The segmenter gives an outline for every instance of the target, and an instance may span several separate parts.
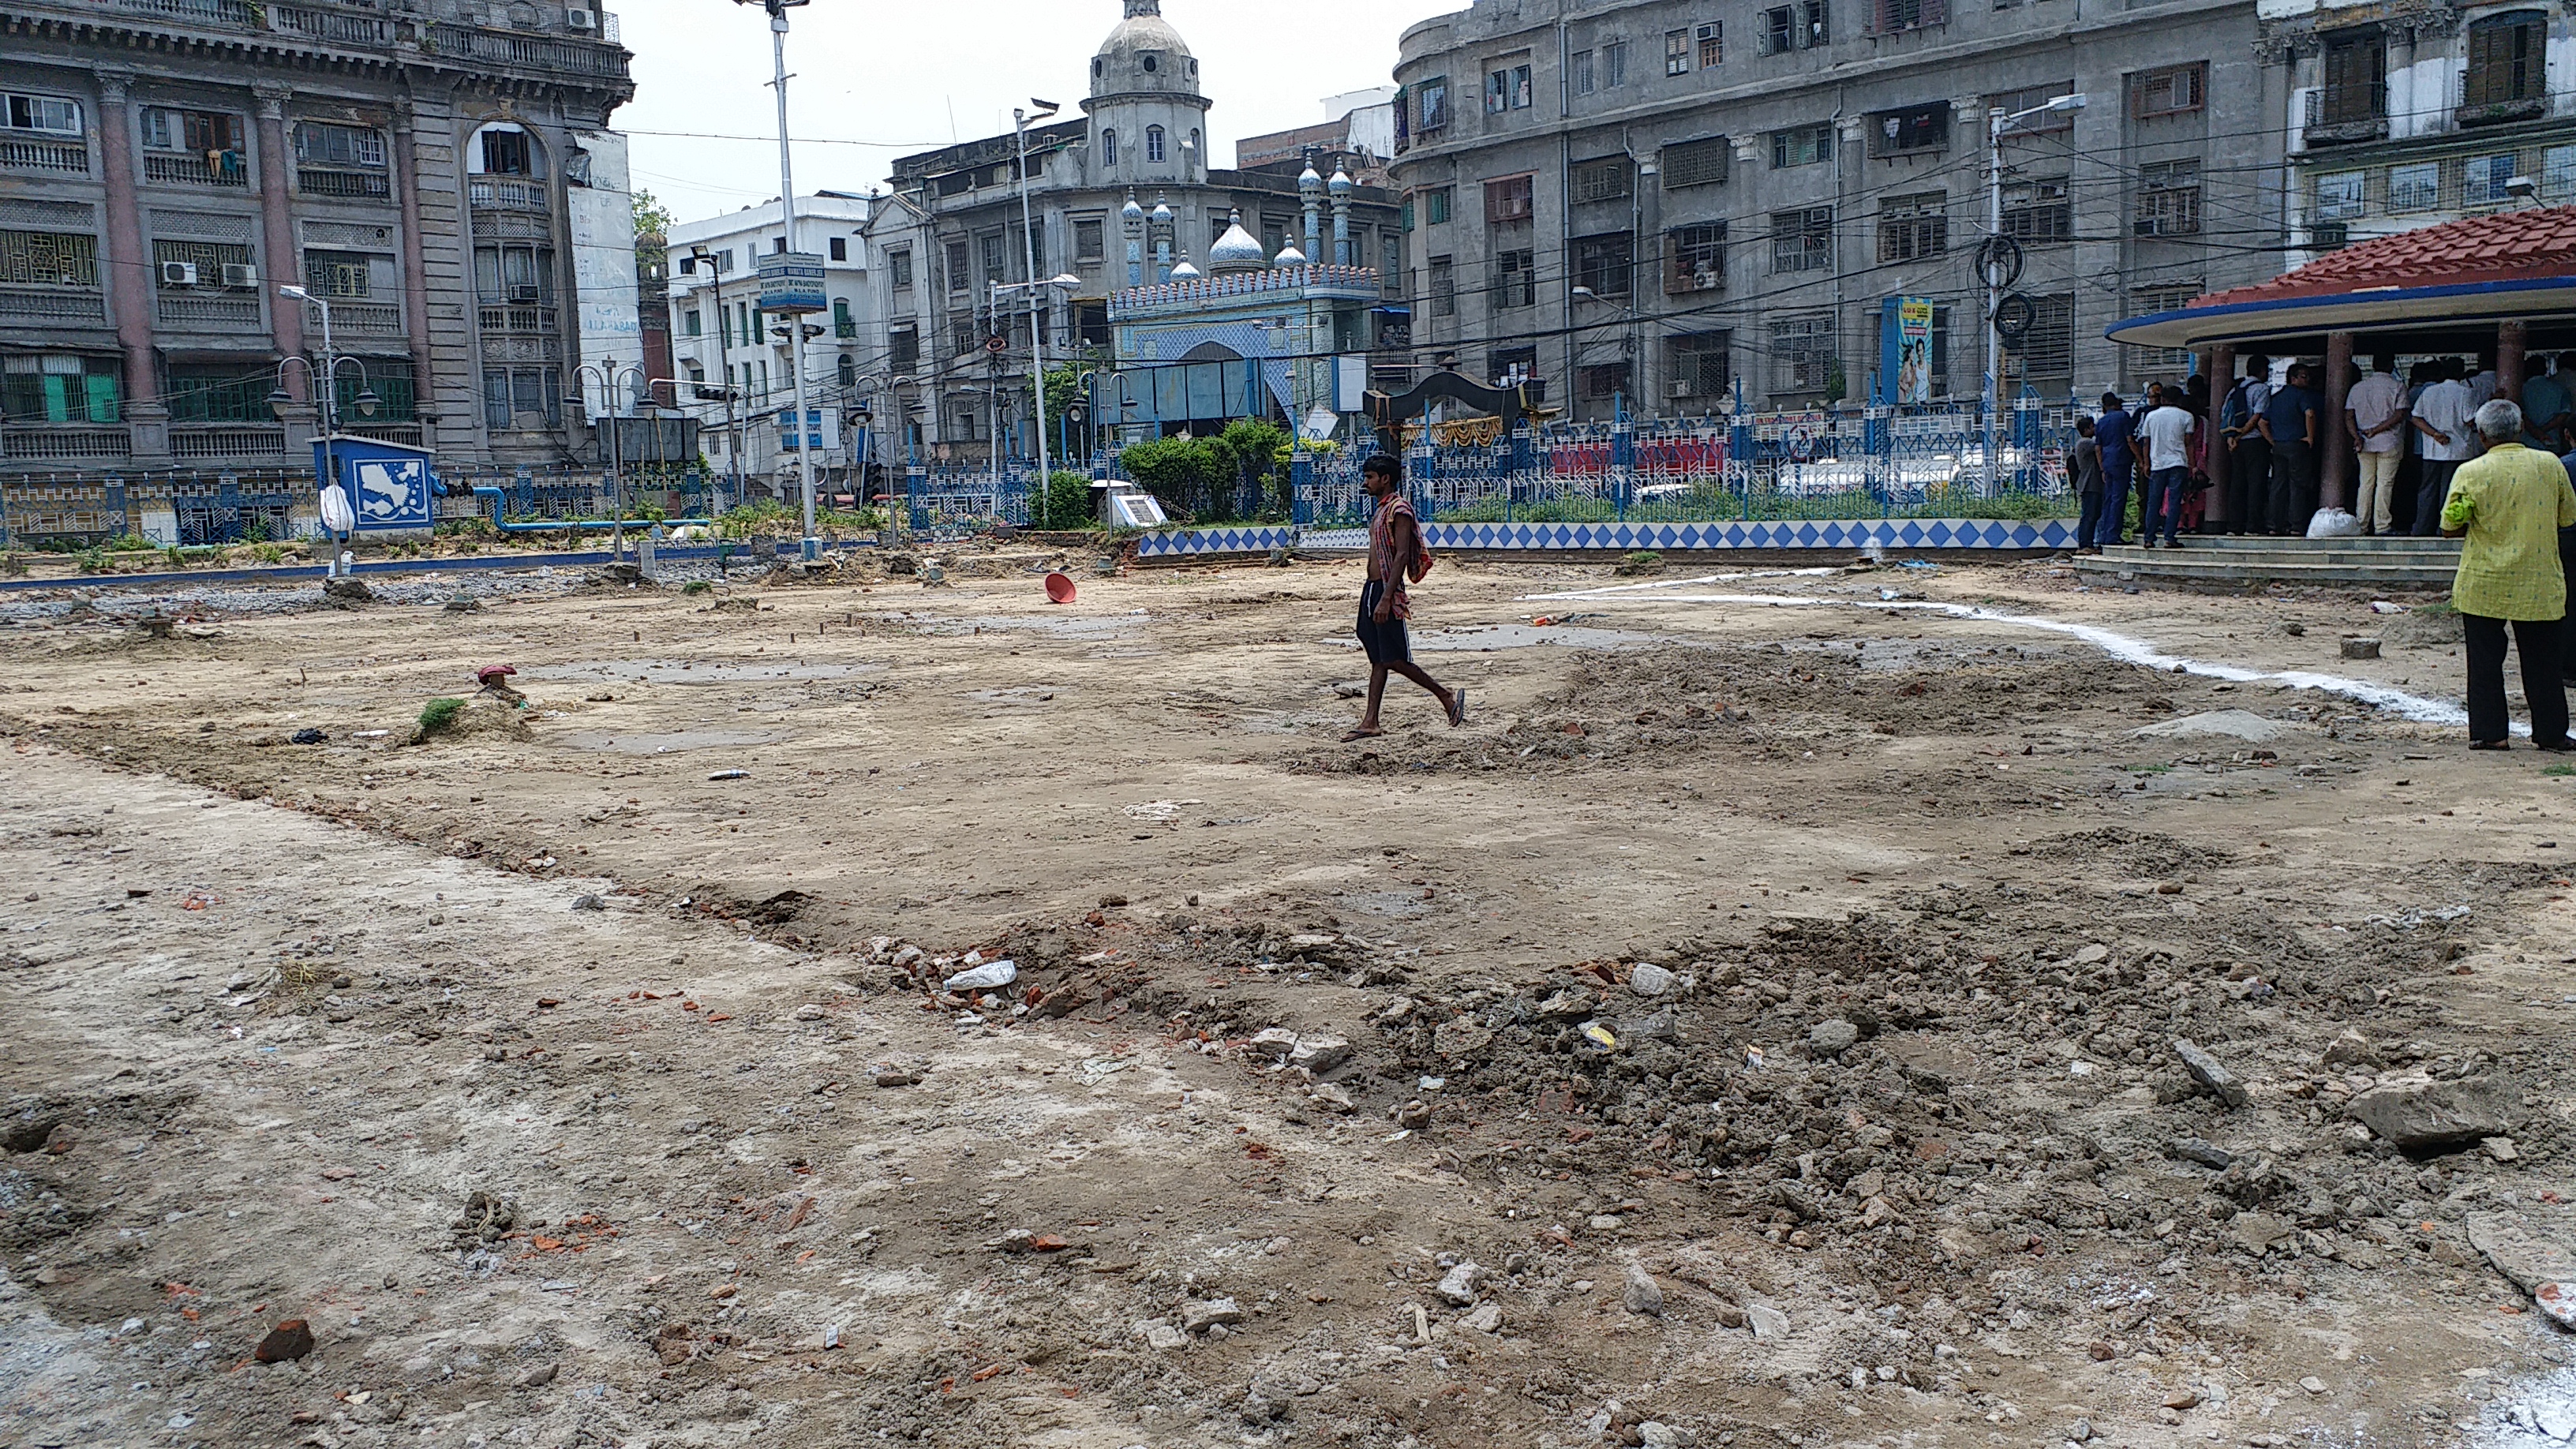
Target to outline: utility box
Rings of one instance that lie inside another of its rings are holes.
[[[1103,525],[1112,528],[1151,528],[1164,526],[1168,521],[1157,500],[1134,483],[1112,479],[1095,481],[1092,485],[1095,496],[1095,515]]]
[[[335,479],[345,491],[354,509],[357,532],[362,535],[430,534],[434,528],[438,481],[433,470],[433,453],[425,448],[342,433],[313,440],[317,477]]]

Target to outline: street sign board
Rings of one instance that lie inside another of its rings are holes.
[[[830,309],[825,293],[826,261],[821,255],[789,252],[764,254],[758,258],[757,273],[760,286],[759,309],[767,313],[798,314],[821,312]]]
[[[807,410],[807,436],[812,448],[817,451],[837,450],[841,441],[841,414],[837,408]],[[798,451],[799,443],[794,423],[794,409],[779,411],[775,419],[777,425],[782,453],[792,453]]]

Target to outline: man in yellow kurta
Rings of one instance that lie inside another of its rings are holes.
[[[2451,599],[2464,624],[2468,671],[2468,709],[2472,750],[2507,750],[2510,725],[2503,673],[2507,623],[2512,624],[2537,749],[2559,751],[2576,750],[2568,735],[2568,710],[2560,674],[2560,622],[2567,614],[2567,585],[2558,554],[2558,529],[2576,524],[2576,491],[2559,459],[2521,445],[2522,411],[2511,401],[2497,399],[2480,406],[2473,422],[2488,452],[2458,467],[2440,518],[2446,535],[2466,539]]]

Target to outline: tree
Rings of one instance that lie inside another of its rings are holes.
[[[639,188],[631,195],[638,277],[659,276],[667,265],[667,238],[676,218],[648,189]]]

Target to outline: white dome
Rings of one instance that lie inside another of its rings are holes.
[[[1307,264],[1308,259],[1292,240],[1284,244],[1281,250],[1273,260],[1274,265],[1281,267],[1301,266]]]
[[[1239,210],[1231,215],[1229,227],[1209,249],[1210,269],[1217,271],[1247,269],[1261,266],[1266,258],[1261,242],[1242,227]]]
[[[1174,266],[1170,274],[1170,280],[1176,281],[1198,280],[1203,275],[1196,267],[1184,258]]]
[[[1196,93],[1197,63],[1180,33],[1160,15],[1159,0],[1126,0],[1124,19],[1115,27],[1095,55],[1091,93],[1095,97],[1142,92]]]

